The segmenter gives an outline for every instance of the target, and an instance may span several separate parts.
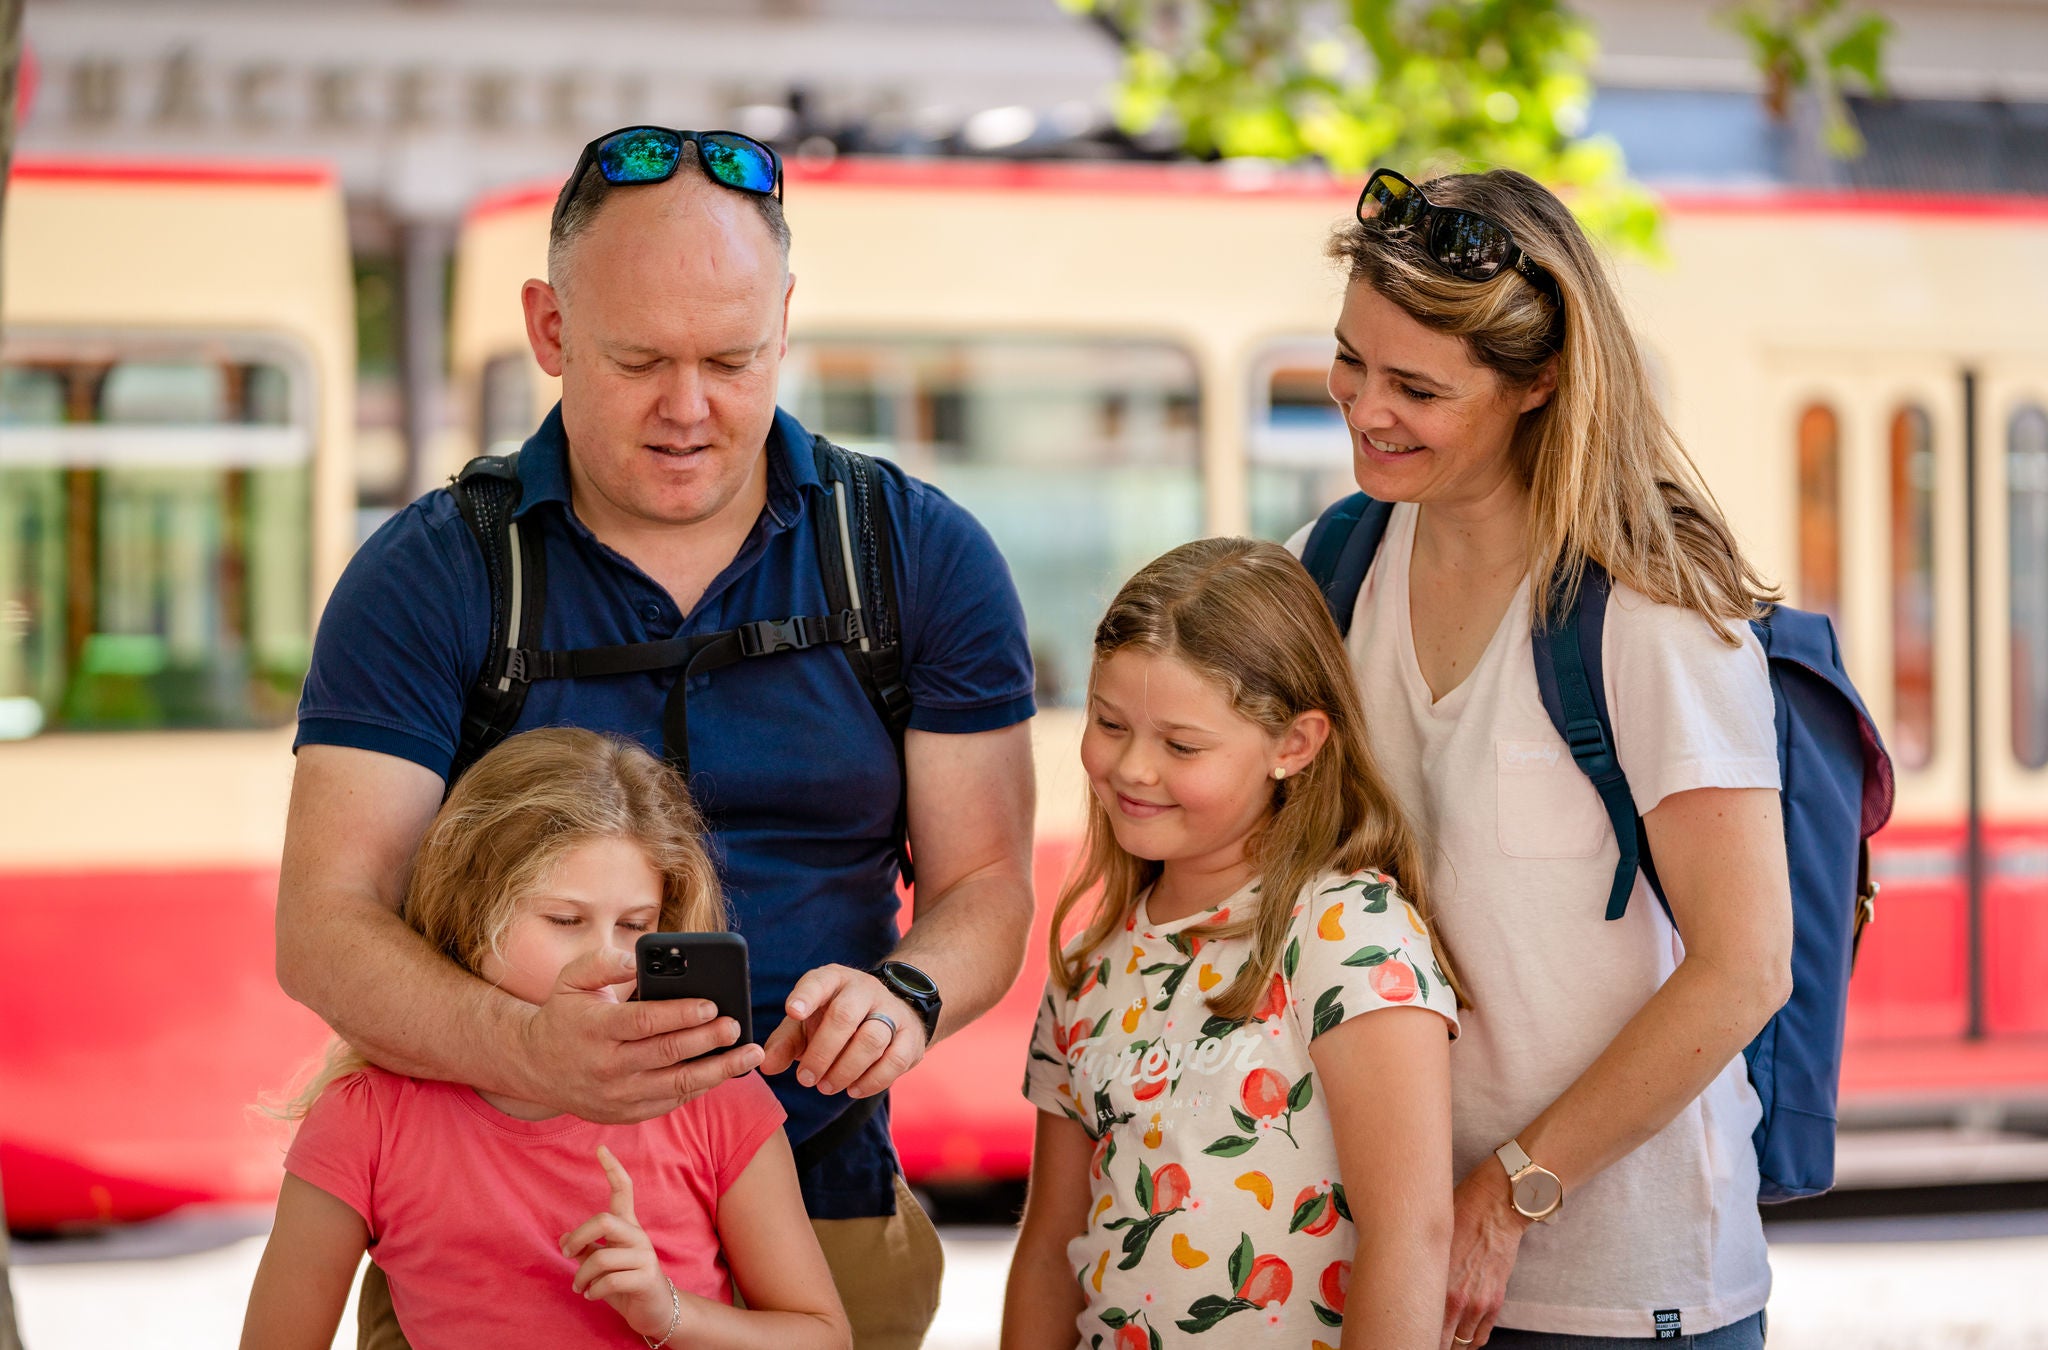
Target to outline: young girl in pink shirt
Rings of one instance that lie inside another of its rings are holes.
[[[757,1074],[734,1078],[665,1115],[631,1125],[599,1125],[460,1084],[417,1080],[374,1067],[339,1043],[322,1073],[292,1109],[303,1118],[289,1153],[275,1224],[255,1281],[242,1339],[243,1350],[330,1347],[355,1270],[365,1249],[388,1276],[395,1313],[413,1350],[490,1345],[846,1347],[849,1328],[802,1203],[780,1107]],[[674,773],[637,746],[580,729],[540,729],[508,739],[460,779],[424,837],[402,912],[409,925],[457,964],[530,1003],[545,1002],[571,963],[615,951],[630,954],[640,932],[723,930],[726,915],[697,814]],[[617,1000],[633,992],[631,982],[594,989],[589,997]]]

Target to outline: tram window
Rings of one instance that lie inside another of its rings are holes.
[[[2030,769],[2048,768],[2048,415],[2040,406],[2028,405],[2014,413],[2008,428],[2007,474],[2013,752],[2020,763]]]
[[[1084,697],[1093,628],[1114,590],[1144,562],[1202,532],[1198,387],[1193,358],[1183,350],[1163,343],[1011,338],[812,337],[793,342],[783,370],[782,400],[808,427],[850,447],[892,458],[966,507],[986,527],[1008,561],[1029,623],[1041,705],[1078,706]]]
[[[290,372],[282,366],[240,361],[37,361],[8,368],[0,379],[0,419],[22,429],[0,439],[0,740],[49,731],[277,725],[291,720],[310,651],[310,433],[289,425],[297,407]]]
[[[1839,626],[1841,591],[1841,522],[1839,424],[1834,409],[1824,404],[1812,404],[1800,414],[1797,430],[1798,456],[1798,570],[1800,603],[1807,609],[1825,614]]]
[[[1327,337],[1313,340],[1291,340],[1272,344],[1252,366],[1249,484],[1251,532],[1260,537],[1284,541],[1334,501],[1355,491],[1349,434],[1342,413],[1329,394],[1327,384],[1333,345]]]
[[[1931,420],[1923,408],[1909,406],[1899,409],[1892,418],[1890,438],[1891,534],[1893,599],[1893,724],[1890,742],[1893,755],[1907,768],[1922,768],[1932,761],[1935,745],[1934,483],[1935,461]]]

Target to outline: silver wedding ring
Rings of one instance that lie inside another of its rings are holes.
[[[898,1030],[896,1022],[887,1014],[877,1011],[870,1011],[863,1020],[863,1025],[867,1021],[879,1021],[888,1028],[892,1041]]]
[[[1475,1338],[1465,1337],[1461,1338],[1454,1334],[1452,1338],[1453,1345],[1471,1345]]]

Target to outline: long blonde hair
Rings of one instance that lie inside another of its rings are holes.
[[[593,840],[624,839],[638,846],[663,883],[658,925],[662,931],[723,931],[728,919],[716,872],[703,844],[704,825],[676,772],[632,742],[579,728],[543,728],[512,736],[484,756],[458,780],[427,829],[412,869],[400,917],[442,955],[474,975],[495,952],[523,905],[567,853]],[[281,1113],[300,1118],[334,1081],[367,1067],[368,1059],[337,1037],[310,1082]]]
[[[1427,922],[1431,914],[1420,845],[1377,771],[1366,737],[1362,708],[1341,638],[1316,586],[1298,561],[1276,544],[1239,538],[1211,538],[1184,544],[1145,566],[1123,586],[1094,633],[1094,670],[1116,652],[1130,650],[1174,658],[1222,690],[1236,713],[1278,737],[1303,713],[1320,710],[1330,720],[1329,738],[1301,773],[1271,785],[1272,809],[1247,842],[1247,856],[1260,877],[1258,905],[1202,932],[1210,938],[1252,935],[1252,955],[1235,979],[1207,999],[1215,1015],[1241,1021],[1252,1016],[1280,963],[1297,895],[1322,872],[1376,869],[1393,877]],[[1070,992],[1078,990],[1093,954],[1123,925],[1143,891],[1160,877],[1161,864],[1132,855],[1117,844],[1107,811],[1090,792],[1083,860],[1062,890],[1051,923],[1050,963]],[[1080,940],[1064,949],[1060,937],[1067,919],[1099,883],[1102,891]],[[1448,957],[1439,945],[1437,957],[1464,1002]]]
[[[1522,415],[1511,452],[1530,501],[1528,552],[1531,578],[1555,578],[1559,585],[1532,585],[1534,616],[1540,624],[1573,601],[1588,560],[1653,600],[1696,610],[1732,645],[1734,628],[1781,597],[1747,559],[1657,403],[1638,346],[1606,267],[1566,206],[1540,183],[1511,169],[1436,178],[1422,185],[1431,203],[1477,212],[1506,227],[1524,252],[1555,279],[1561,298],[1556,301],[1518,274],[1476,282],[1455,277],[1421,252],[1411,232],[1349,222],[1332,234],[1327,253],[1347,267],[1351,282],[1366,284],[1424,326],[1463,338],[1474,362],[1492,369],[1510,389],[1526,389],[1554,362],[1557,388],[1545,404]]]

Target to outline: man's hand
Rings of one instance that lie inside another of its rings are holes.
[[[797,982],[785,1004],[787,1017],[764,1042],[763,1074],[773,1075],[796,1063],[799,1082],[829,1095],[845,1089],[850,1097],[860,1098],[880,1093],[922,1058],[927,1047],[922,1017],[872,975],[843,966],[828,965],[810,971]],[[892,1034],[888,1024],[869,1014],[881,1014],[896,1026]]]
[[[533,1008],[520,1033],[527,1098],[594,1122],[627,1123],[656,1117],[763,1063],[763,1048],[749,1044],[715,1055],[708,1053],[736,1041],[740,1029],[732,1019],[718,1017],[715,1005],[705,1000],[618,1002],[609,987],[634,977],[633,961],[623,953],[609,950],[586,955],[564,967],[549,1001]]]
[[[604,1299],[643,1339],[666,1338],[678,1329],[681,1309],[648,1238],[635,1216],[632,1181],[614,1155],[601,1144],[596,1153],[611,1186],[608,1207],[561,1238],[560,1246],[569,1259],[581,1261],[571,1287],[587,1299]]]

